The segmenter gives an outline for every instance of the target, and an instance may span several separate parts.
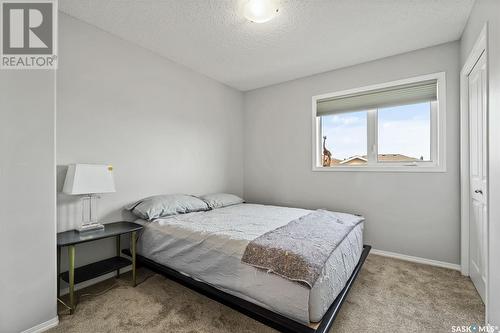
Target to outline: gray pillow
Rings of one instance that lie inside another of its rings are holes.
[[[210,208],[213,209],[220,208],[232,205],[239,204],[243,203],[245,201],[243,199],[235,195],[226,193],[215,193],[213,194],[209,194],[201,196],[200,198],[207,203]]]
[[[141,200],[125,208],[130,211],[135,215],[140,218],[150,221],[157,218],[186,213],[210,210],[206,202],[194,196],[182,194],[172,194],[170,195],[160,195],[148,197]]]

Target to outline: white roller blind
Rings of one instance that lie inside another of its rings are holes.
[[[420,82],[379,89],[341,96],[323,99],[317,102],[317,116],[321,116],[345,112],[367,110],[379,108],[437,100],[437,80],[430,80]]]

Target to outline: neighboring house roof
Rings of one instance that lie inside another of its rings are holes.
[[[410,157],[405,155],[399,154],[379,154],[378,156],[378,160],[381,161],[416,161],[420,160],[418,158]]]
[[[332,157],[331,160],[330,166],[335,165],[348,165],[363,164],[367,163],[367,155],[356,155],[343,160],[340,160]],[[418,158],[411,157],[401,154],[378,154],[378,160],[388,162],[394,161],[392,162],[418,161]]]
[[[340,162],[340,164],[344,165],[345,164],[353,164],[366,163],[367,161],[367,160],[366,156],[354,156]]]

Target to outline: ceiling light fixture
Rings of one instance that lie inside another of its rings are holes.
[[[270,20],[276,16],[279,10],[278,5],[278,0],[250,0],[245,4],[244,11],[244,16],[249,20],[256,23],[262,23],[266,22]]]

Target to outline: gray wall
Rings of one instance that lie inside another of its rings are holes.
[[[459,68],[459,46],[458,41],[438,46],[304,78],[273,86],[252,91],[245,94],[244,192],[246,200],[264,203],[311,208],[325,207],[332,210],[361,213],[366,217],[365,242],[377,249],[452,263],[459,263],[459,96],[458,72]],[[311,172],[311,97],[315,95],[441,71],[446,71],[447,89],[447,118],[446,123],[447,173],[389,173],[367,172]]]
[[[1,70],[0,75],[0,250],[2,258],[0,272],[0,332],[19,332],[56,318],[56,259],[55,236],[56,231],[55,210],[55,199],[54,92],[54,72],[45,70]]]
[[[208,192],[225,191],[242,195],[242,152],[243,100],[242,93],[176,64],[153,53],[64,14],[60,13],[60,43],[57,94],[57,145],[58,189],[61,190],[65,174],[64,165],[72,163],[111,163],[114,167],[117,193],[103,195],[99,203],[99,214],[103,222],[134,218],[124,213],[121,207],[146,196],[168,193],[180,193],[203,194]],[[62,231],[75,228],[80,222],[81,205],[77,198],[58,193],[58,230]],[[104,241],[99,243],[89,243],[77,248],[77,266],[112,254],[114,244]]]
[[[487,316],[490,324],[500,326],[500,210],[500,169],[500,153],[498,146],[500,139],[500,0],[476,0],[474,7],[462,37],[461,48],[461,63],[464,64],[485,23],[488,23],[489,36],[488,41],[489,91],[489,140],[490,144],[489,155],[489,178],[490,183],[489,194],[490,211],[489,222],[489,289],[487,297],[489,303]]]

